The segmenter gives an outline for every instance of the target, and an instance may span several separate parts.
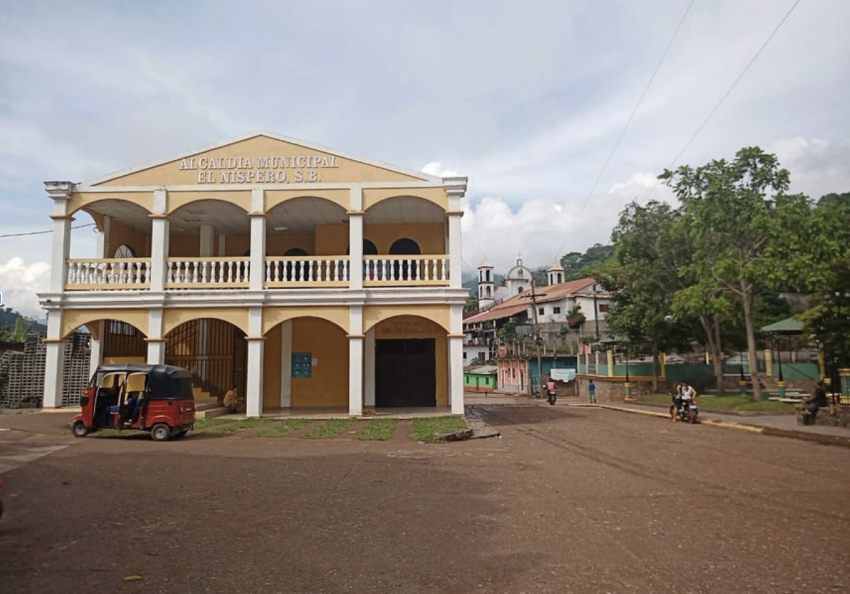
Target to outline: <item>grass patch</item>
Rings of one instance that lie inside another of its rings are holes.
[[[198,431],[230,424],[236,422],[236,419],[230,419],[210,418],[208,419],[196,419],[194,423],[194,430]]]
[[[249,429],[265,425],[273,421],[274,420],[270,418],[256,417],[252,417],[236,421],[238,430]]]
[[[698,397],[696,402],[701,411],[710,412],[763,412],[790,413],[794,412],[794,404],[767,400],[755,401],[751,395],[728,395],[726,396],[710,396]],[[651,404],[662,404],[668,407],[671,403],[671,395],[658,394],[640,396],[640,402]]]
[[[304,438],[313,439],[329,439],[334,438],[340,435],[354,423],[356,419],[329,419],[316,427],[306,434]]]
[[[465,430],[468,428],[465,418],[461,416],[448,416],[444,417],[416,418],[412,420],[410,435],[411,439],[418,441],[431,442],[436,442],[440,436],[447,434]]]
[[[272,419],[259,417],[254,417],[243,419],[220,419],[216,418],[195,420],[194,430],[202,433],[208,436],[218,436],[216,437],[231,435],[237,432],[246,430],[265,425],[273,421]]]
[[[268,426],[253,435],[253,437],[261,437],[266,438],[281,437],[293,432],[310,423],[310,419],[288,419],[284,420],[271,422]]]
[[[370,420],[364,428],[356,434],[356,439],[361,440],[366,440],[385,441],[391,439],[398,424],[398,419],[390,418]]]

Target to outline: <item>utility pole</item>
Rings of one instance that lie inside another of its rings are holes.
[[[599,340],[599,311],[597,303],[597,298],[598,286],[594,280],[593,290],[594,312],[595,332],[595,336],[597,343]]]
[[[534,278],[532,275],[531,284],[531,298],[533,313],[533,318],[534,338],[537,356],[537,371],[538,375],[537,396],[542,398],[542,365],[540,348],[542,343],[542,338],[539,332],[538,319],[538,314],[536,304],[536,296],[535,287],[536,283]],[[544,294],[540,296],[546,296]],[[529,296],[525,296],[527,299]]]

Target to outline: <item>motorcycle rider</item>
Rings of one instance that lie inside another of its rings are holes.
[[[547,397],[547,401],[551,404],[555,404],[556,394],[556,386],[555,382],[551,376],[547,376],[546,387]]]
[[[677,383],[674,387],[672,394],[672,403],[669,408],[670,418],[671,416],[671,421],[675,422],[676,420],[677,412],[681,406],[683,390],[684,390],[682,383]]]
[[[674,403],[671,407],[671,417],[674,422],[677,420],[678,413],[683,407],[692,405],[697,395],[696,390],[688,384],[680,383],[677,387],[676,394],[674,398]]]

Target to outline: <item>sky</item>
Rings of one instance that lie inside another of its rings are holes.
[[[470,181],[462,219],[464,272],[469,275],[485,259],[503,274],[520,256],[527,267],[547,267],[565,254],[606,242],[627,203],[675,199],[656,177],[667,168],[732,158],[739,148],[755,145],[775,154],[791,173],[792,189],[816,199],[827,192],[850,192],[850,2],[843,0],[409,0],[216,1],[0,0],[0,292],[5,306],[41,318],[36,293],[47,290],[52,234],[10,235],[51,230],[51,202],[44,191],[44,180],[84,181],[257,131],[268,131],[373,160],[439,175],[467,175]],[[72,231],[72,257],[94,257],[95,235],[89,226]],[[92,222],[83,212],[74,225]]]

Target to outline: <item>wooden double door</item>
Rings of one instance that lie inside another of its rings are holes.
[[[376,407],[436,407],[436,378],[435,339],[378,339],[375,346],[376,352],[375,362],[376,400]]]

